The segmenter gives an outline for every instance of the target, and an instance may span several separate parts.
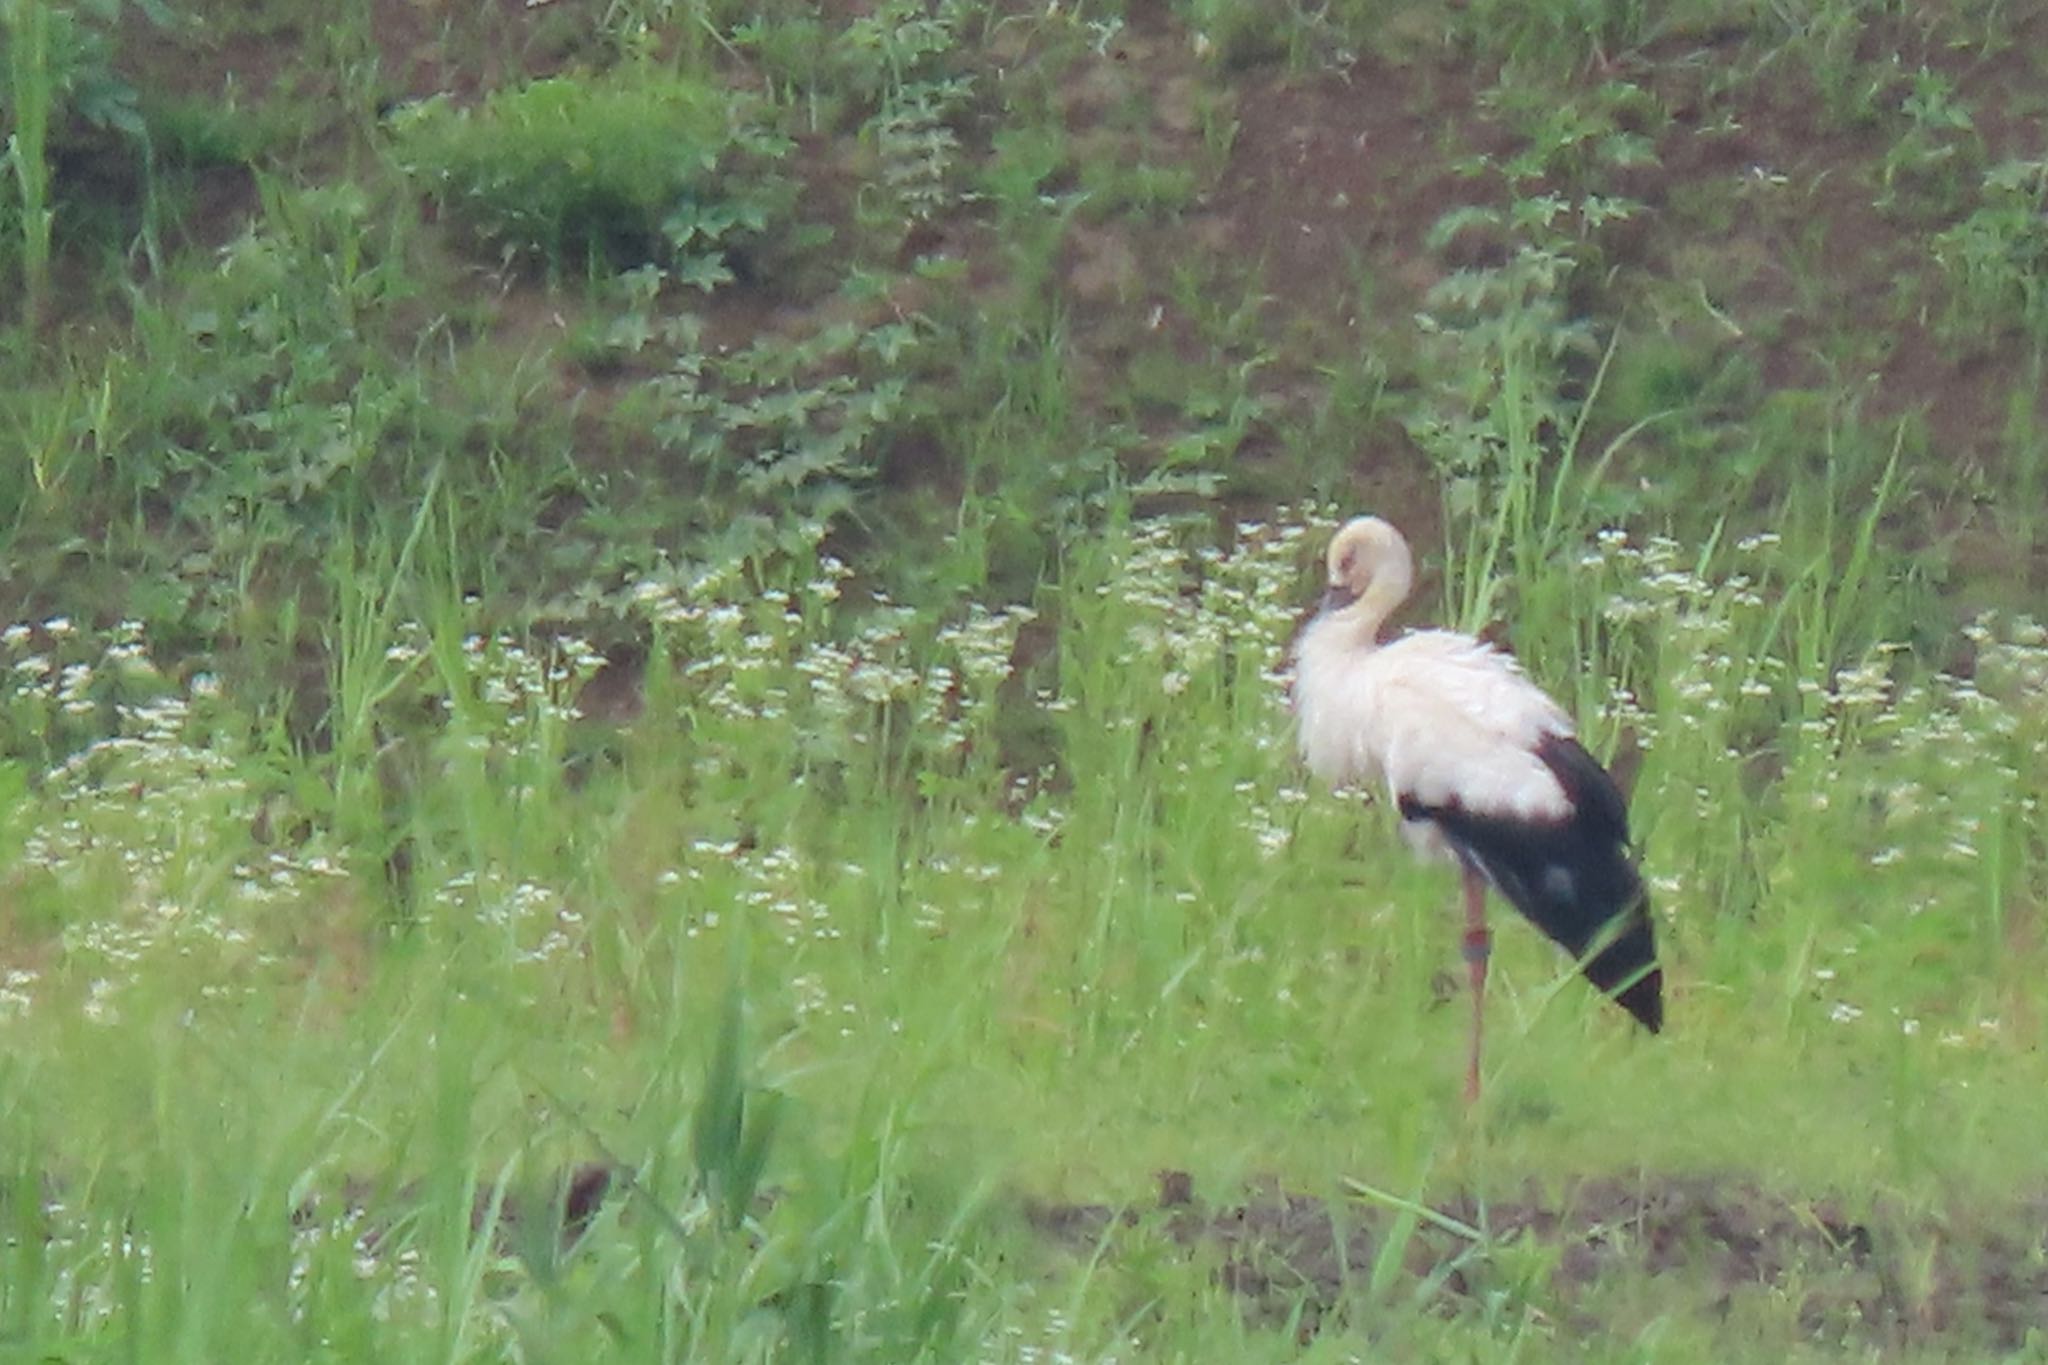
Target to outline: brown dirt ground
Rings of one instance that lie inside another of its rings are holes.
[[[1534,1190],[1481,1205],[1468,1197],[1438,1206],[1439,1215],[1489,1235],[1486,1246],[1425,1220],[1403,1249],[1397,1301],[1428,1285],[1433,1306],[1449,1316],[1473,1309],[1508,1282],[1487,1247],[1547,1252],[1548,1276],[1518,1291],[1565,1330],[1597,1336],[1604,1323],[1577,1309],[1596,1290],[1635,1277],[1682,1276],[1683,1295],[1699,1296],[1696,1309],[1720,1317],[1749,1289],[1794,1295],[1801,1327],[1815,1338],[1877,1348],[1954,1345],[2009,1351],[2048,1328],[2048,1202],[2033,1200],[2015,1206],[1997,1229],[1962,1227],[1929,1217],[1851,1216],[1836,1198],[1804,1200],[1773,1193],[1739,1177],[1645,1176],[1581,1180],[1562,1195]],[[1385,1208],[1362,1200],[1343,1204],[1270,1186],[1213,1206],[1198,1197],[1186,1172],[1161,1172],[1157,1199],[1147,1208],[1042,1203],[1028,1209],[1031,1224],[1056,1245],[1086,1256],[1150,1230],[1191,1256],[1213,1263],[1216,1282],[1241,1298],[1251,1318],[1276,1324],[1294,1321],[1305,1338],[1333,1317],[1341,1322],[1370,1311],[1360,1297],[1397,1221]]]

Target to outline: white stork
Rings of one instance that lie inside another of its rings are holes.
[[[1474,1008],[1465,1098],[1478,1099],[1484,989],[1490,942],[1483,903],[1488,883],[1577,960],[1587,978],[1653,1033],[1662,1029],[1662,984],[1643,884],[1629,852],[1626,800],[1606,770],[1577,742],[1571,718],[1503,653],[1469,636],[1442,630],[1416,631],[1383,645],[1379,630],[1412,589],[1414,562],[1399,531],[1379,518],[1360,517],[1341,527],[1328,548],[1328,592],[1296,642],[1295,706],[1302,754],[1313,772],[1338,787],[1384,782],[1401,817],[1403,838],[1418,852],[1455,861],[1462,871],[1466,920],[1464,947]]]

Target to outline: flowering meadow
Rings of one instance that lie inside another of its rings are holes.
[[[1139,1193],[1165,1167],[1225,1190],[1251,1180],[1510,1190],[1530,1173],[1739,1168],[1840,1199],[1994,1206],[2037,1157],[2039,901],[2048,761],[2048,636],[2031,620],[1986,618],[1969,627],[1967,668],[1938,669],[1886,643],[1823,672],[1771,537],[1707,552],[1606,531],[1556,568],[1574,606],[1514,628],[1532,667],[1627,773],[1671,989],[1669,1036],[1638,1037],[1534,934],[1502,926],[1486,1111],[1462,1113],[1455,1084],[1462,1010],[1443,1008],[1454,943],[1451,879],[1406,860],[1377,801],[1311,789],[1292,752],[1284,674],[1335,509],[1294,507],[1214,536],[1197,518],[1134,519],[1083,545],[1028,600],[914,608],[887,599],[815,535],[793,553],[639,577],[615,595],[647,646],[627,706],[589,717],[580,703],[612,663],[580,634],[494,631],[474,597],[357,634],[334,664],[338,723],[308,735],[197,665],[168,666],[132,622],[100,632],[57,618],[5,630],[10,954],[0,986],[12,1224],[4,1268],[9,1329],[41,1341],[180,1340],[187,1354],[383,1359],[737,1357],[817,1345],[830,1359],[1125,1360],[1228,1334],[1234,1359],[1281,1358],[1203,1268],[1161,1248],[1062,1252],[1016,1225],[1016,1201]],[[542,1214],[564,1173],[590,1161],[628,1172],[580,1241],[562,1244]],[[1798,1298],[1760,1309],[1765,1341],[1797,1336]],[[1553,1338],[1540,1297],[1500,1308],[1537,1340]],[[1133,1292],[1178,1306],[1151,1329],[1129,1316]],[[1425,1315],[1399,1329],[1415,1351],[1453,1328]],[[1671,1304],[1652,1295],[1615,1310],[1653,1323]],[[1328,1360],[1362,1348],[1343,1332],[1321,1337]]]

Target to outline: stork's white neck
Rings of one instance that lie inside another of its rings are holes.
[[[1374,647],[1387,620],[1406,598],[1409,588],[1408,574],[1383,573],[1374,576],[1355,600],[1333,613],[1333,624],[1354,647],[1368,649]]]

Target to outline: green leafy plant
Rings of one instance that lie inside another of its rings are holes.
[[[1410,434],[1436,465],[1443,489],[1446,535],[1458,550],[1447,586],[1452,618],[1465,629],[1478,629],[1496,617],[1503,572],[1542,563],[1562,539],[1583,533],[1563,501],[1585,409],[1562,396],[1566,361],[1589,354],[1592,340],[1584,324],[1570,317],[1563,297],[1573,264],[1560,252],[1525,246],[1503,265],[1457,272],[1433,289],[1424,322],[1436,344],[1438,370],[1444,377],[1435,401],[1409,418]]]
[[[694,320],[684,317],[669,330],[674,356],[667,373],[652,382],[660,414],[653,431],[661,445],[686,456],[721,494],[739,497],[745,505],[785,515],[828,516],[845,509],[853,487],[871,476],[889,439],[917,415],[903,368],[925,338],[917,322],[891,322],[865,330],[838,324],[795,343],[769,338],[728,356],[705,353]]]
[[[864,131],[872,139],[881,168],[882,205],[868,204],[871,216],[879,213],[906,225],[931,218],[953,200],[949,177],[960,153],[960,141],[946,120],[966,96],[964,81],[916,82],[894,91]]]
[[[872,148],[880,169],[878,193],[863,196],[862,213],[872,227],[898,233],[937,214],[955,200],[954,176],[962,145],[950,122],[968,100],[972,78],[949,70],[964,12],[959,0],[887,0],[873,13],[854,20],[846,34],[850,83],[875,105],[862,128],[862,137]]]
[[[1514,187],[1528,188],[1543,180],[1561,188],[1598,188],[1602,178],[1615,172],[1656,166],[1657,158],[1651,135],[1667,118],[1653,95],[1631,82],[1608,81],[1588,92],[1559,95],[1534,88],[1503,86],[1488,93],[1487,102],[1501,111],[1523,140],[1520,147],[1501,161],[1500,169]]]
[[[1939,326],[1948,339],[1976,349],[1995,344],[2000,331],[2018,330],[2036,347],[2048,346],[2048,215],[2048,162],[2014,160],[1995,166],[1983,176],[1983,205],[1932,240],[1932,253],[1948,284],[1951,300]]]
[[[199,494],[182,503],[182,514],[206,520],[225,512],[237,521],[314,499],[349,471],[360,471],[377,457],[385,431],[425,409],[417,374],[397,372],[377,359],[380,325],[409,290],[403,268],[367,197],[351,186],[300,191],[269,185],[264,219],[227,246],[219,268],[202,281],[178,313],[152,316],[146,336],[160,347],[185,355],[184,367],[149,371],[127,383],[131,400],[154,409],[152,428],[134,432],[135,448],[116,450],[117,473],[146,495]]]
[[[1982,163],[1982,142],[1973,118],[1949,77],[1924,67],[1913,76],[1910,92],[1902,99],[1900,107],[1908,127],[1886,153],[1879,171],[1880,190],[1876,203],[1881,210],[1930,217],[1947,213],[1960,197],[1965,175]]]

